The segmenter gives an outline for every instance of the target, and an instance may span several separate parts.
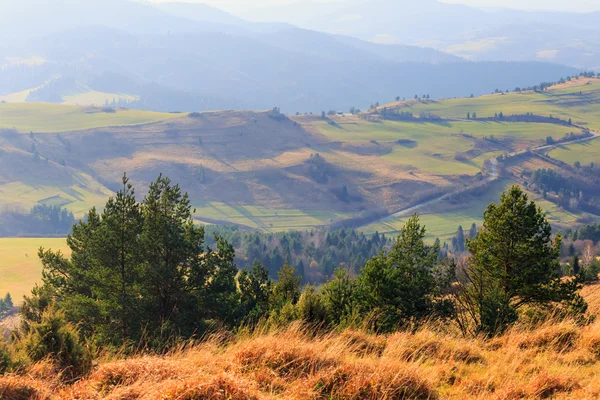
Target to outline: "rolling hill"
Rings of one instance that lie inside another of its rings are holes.
[[[301,229],[329,225],[366,225],[365,232],[396,232],[406,216],[376,222],[381,218],[446,194],[455,194],[418,212],[431,215],[431,237],[449,238],[460,223],[478,222],[485,205],[511,183],[526,185],[528,176],[536,169],[552,168],[577,177],[579,172],[568,164],[593,162],[597,140],[569,145],[569,134],[584,138],[588,129],[600,131],[600,115],[594,106],[600,97],[600,79],[582,78],[543,91],[500,94],[471,98],[439,100],[418,99],[387,104],[363,114],[303,115],[288,117],[275,111],[225,111],[187,114],[146,112],[107,107],[83,107],[38,103],[0,104],[0,149],[0,207],[26,209],[40,203],[65,206],[81,217],[91,205],[101,206],[108,195],[116,189],[124,171],[142,188],[161,173],[171,177],[190,193],[200,222],[232,222],[246,227],[266,231]],[[530,195],[543,203],[556,226],[572,226],[596,219],[595,212],[562,209],[553,198],[542,199],[540,191]],[[503,154],[514,154],[499,164],[500,178],[490,162]],[[559,142],[566,137],[568,141],[530,154],[527,149],[542,148],[550,139]],[[395,112],[414,113],[411,120],[396,120]],[[537,116],[526,121],[511,116],[529,114]],[[477,113],[477,119],[466,119],[466,114]],[[576,148],[578,161],[569,152]],[[506,119],[493,118],[502,112]]]

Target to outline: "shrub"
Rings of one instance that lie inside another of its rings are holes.
[[[328,319],[328,314],[326,305],[322,294],[318,292],[314,286],[307,285],[307,286],[300,298],[297,307],[298,317],[303,321],[310,324],[319,325],[323,325],[327,323]]]
[[[10,350],[7,345],[4,341],[0,341],[0,374],[4,373],[11,370],[13,366],[13,358]]]
[[[63,313],[51,307],[42,314],[41,321],[30,324],[25,334],[17,340],[16,345],[17,350],[23,352],[31,361],[35,362],[50,358],[64,372],[64,376],[70,379],[80,377],[89,372],[92,362],[91,354],[88,348],[81,342],[78,329],[73,325],[67,322]]]

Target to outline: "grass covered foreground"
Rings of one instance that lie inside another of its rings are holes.
[[[143,354],[125,359],[106,357],[98,361],[89,377],[71,385],[64,383],[48,361],[31,366],[26,374],[0,376],[0,397],[15,399],[208,399],[248,400],[275,399],[591,399],[600,397],[600,321],[582,328],[572,321],[546,323],[536,327],[516,326],[502,336],[493,339],[467,338],[432,325],[413,332],[400,332],[389,335],[376,335],[354,330],[315,336],[310,329],[303,329],[296,325],[277,331],[235,335],[216,335],[204,343],[180,348],[164,356]],[[600,291],[599,285],[588,289],[590,296]]]

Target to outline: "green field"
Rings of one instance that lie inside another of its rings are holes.
[[[380,160],[391,166],[401,166],[410,167],[433,174],[446,176],[451,175],[474,175],[482,170],[484,161],[498,156],[505,151],[492,151],[483,153],[468,161],[459,161],[455,159],[456,154],[466,152],[474,148],[476,139],[487,137],[505,141],[510,150],[514,151],[542,145],[548,136],[558,139],[573,131],[573,128],[552,124],[547,124],[471,121],[453,121],[433,123],[385,121],[377,122],[370,122],[353,117],[337,117],[332,117],[337,125],[332,125],[324,121],[315,121],[310,124],[330,141],[357,144],[373,142],[388,143],[402,140],[407,143],[395,145],[390,153],[381,156]]]
[[[588,165],[592,162],[596,164],[600,163],[600,139],[595,139],[590,141],[576,144],[561,146],[549,152],[548,155],[553,158],[563,161],[572,165],[578,161],[583,165]]]
[[[94,180],[88,175],[82,173],[78,173],[73,176],[74,180],[73,184],[68,186],[59,184],[54,185],[40,181],[39,183],[23,182],[12,182],[4,184],[0,184],[0,207],[11,209],[17,207],[28,209],[32,208],[35,204],[44,204],[63,207],[73,212],[76,217],[82,217],[86,213],[94,206],[103,205],[110,196],[115,194]]]
[[[347,217],[347,215],[331,211],[311,210],[277,209],[251,205],[227,205],[223,203],[215,202],[211,202],[196,206],[195,218],[201,221],[206,219],[243,225],[251,228],[258,229],[264,232],[272,232],[288,230],[308,230],[318,226],[326,225]]]
[[[6,292],[10,292],[16,304],[21,302],[23,295],[28,294],[35,284],[40,282],[42,265],[37,256],[37,252],[40,247],[48,248],[59,250],[68,255],[69,251],[64,238],[0,238],[0,292],[3,296]]]
[[[41,103],[0,103],[0,128],[11,129],[13,128],[22,133],[27,133],[31,132],[38,133],[63,132],[113,126],[128,126],[146,124],[177,118],[181,114],[163,113],[134,110],[119,110],[115,112],[104,112],[97,108]]]
[[[571,118],[574,123],[586,125],[593,129],[600,129],[600,110],[597,106],[600,95],[600,80],[583,78],[578,86],[562,87],[539,93],[528,92],[518,93],[498,94],[472,98],[445,99],[437,101],[419,102],[411,102],[408,107],[402,108],[402,111],[411,111],[418,116],[421,111],[431,113],[446,118],[466,118],[467,114],[476,112],[478,118],[492,117],[497,113],[501,112],[506,115],[531,113],[544,116],[552,115],[566,120]],[[503,88],[512,90],[515,88]]]
[[[139,100],[139,96],[133,96],[125,94],[121,94],[107,93],[90,90],[84,92],[63,96],[63,101],[65,104],[76,105],[89,105],[104,106],[108,101],[109,105],[113,100],[118,101],[127,101],[129,102]]]
[[[502,192],[508,190],[515,182],[508,180],[495,181],[483,196],[466,200],[463,204],[450,204],[447,200],[417,211],[421,222],[427,229],[427,237],[431,242],[437,238],[443,241],[449,241],[456,233],[458,226],[462,225],[464,229],[468,229],[475,222],[479,227],[483,221],[483,214],[488,205],[493,202],[499,203]],[[528,193],[531,200],[544,210],[549,221],[556,226],[566,226],[574,223],[583,215],[578,215],[565,210],[533,193]],[[366,234],[372,234],[376,232],[394,235],[398,233],[411,216],[404,216],[374,223],[359,229]]]
[[[447,145],[453,146],[448,140],[448,136],[453,136],[457,147],[456,151],[463,151],[459,143],[466,141],[459,135],[464,134],[480,138],[493,136],[499,139],[512,139],[519,143],[542,142],[549,136],[559,138],[574,130],[572,127],[541,123],[540,124],[522,123],[470,121],[453,121],[436,123],[384,121],[375,123],[361,120],[357,118],[350,119],[341,117],[334,118],[338,125],[334,126],[322,121],[312,122],[313,126],[330,140],[336,142],[368,142],[372,140],[380,142],[391,142],[403,139],[410,139],[424,144],[436,146],[436,139],[445,138]]]

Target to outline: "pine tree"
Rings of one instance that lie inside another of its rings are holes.
[[[200,255],[204,249],[204,228],[195,226],[188,195],[182,193],[178,185],[172,186],[170,179],[161,176],[152,184],[142,206],[143,228],[141,236],[146,266],[143,298],[149,300],[148,311],[157,316],[157,330],[170,326],[180,326],[185,323],[182,313],[186,304],[192,304],[185,308],[185,312],[195,312],[194,302],[190,293],[192,284],[195,289],[202,289],[212,272],[207,268],[202,268]],[[205,255],[204,259],[208,258],[212,261],[212,257]]]
[[[267,315],[269,311],[269,299],[271,294],[273,283],[269,278],[268,269],[259,261],[255,261],[252,270],[242,270],[238,277],[238,283],[241,294],[241,314],[248,322],[258,322],[263,317]]]
[[[351,314],[356,300],[355,294],[356,290],[356,282],[350,278],[348,271],[345,269],[340,267],[335,270],[333,279],[329,280],[323,287],[322,292],[324,296],[325,303],[329,311],[332,321],[335,325],[339,325],[344,319]]]
[[[477,233],[477,227],[476,223],[473,223],[469,231],[469,237],[470,239],[474,239],[476,237]]]
[[[585,304],[577,292],[580,287],[577,281],[561,281],[558,272],[561,240],[560,236],[553,239],[551,226],[542,210],[533,202],[529,202],[527,196],[518,186],[514,186],[508,192],[503,194],[499,204],[490,204],[484,214],[483,230],[473,239],[468,241],[468,248],[472,255],[471,261],[465,273],[469,281],[460,292],[459,301],[476,325],[479,331],[491,334],[501,332],[518,318],[518,310],[527,304],[541,304],[553,302],[567,302],[578,305],[581,310],[585,309]]]
[[[301,294],[301,277],[297,276],[294,268],[287,264],[285,264],[278,273],[278,281],[275,283],[271,300],[272,303],[271,308],[276,309],[281,309],[286,303],[295,304],[298,302]]]
[[[436,288],[435,279],[432,272],[437,263],[439,248],[435,246],[427,246],[424,241],[426,230],[419,223],[418,216],[413,216],[409,220],[397,238],[392,248],[387,254],[383,252],[367,262],[358,279],[360,302],[360,307],[363,313],[369,313],[375,317],[374,326],[377,330],[390,331],[414,318],[418,320],[431,314],[433,310],[432,296]]]

